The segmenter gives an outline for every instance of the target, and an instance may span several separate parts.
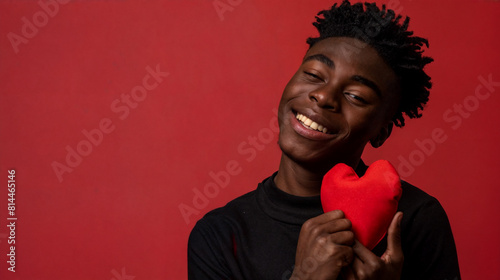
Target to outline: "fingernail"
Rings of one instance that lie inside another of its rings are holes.
[[[400,227],[401,226],[401,222],[403,217],[403,213],[402,212],[398,220],[398,226]]]

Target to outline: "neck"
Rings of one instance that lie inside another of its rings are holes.
[[[303,196],[303,197],[320,195],[320,191],[323,177],[326,173],[335,163],[323,169],[314,167],[309,167],[294,161],[283,153],[282,154],[279,169],[275,179],[276,186],[281,190],[287,193],[297,196]],[[356,162],[346,163],[354,168],[359,164],[359,158]]]

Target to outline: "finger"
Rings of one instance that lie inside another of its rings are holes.
[[[360,262],[366,263],[379,260],[378,259],[378,257],[372,252],[357,240],[355,240],[353,248],[353,250]]]
[[[345,218],[343,211],[339,210],[333,210],[316,217],[320,223],[326,223],[336,219],[340,219]]]
[[[385,252],[381,258],[387,263],[390,262],[397,262],[403,260],[403,253],[401,245],[401,221],[403,216],[403,212],[398,212],[394,217],[388,229],[387,248]]]
[[[308,227],[314,227],[318,225],[321,225],[326,224],[332,221],[337,219],[341,219],[345,217],[343,212],[340,210],[335,210],[320,215],[316,217],[310,219],[306,221],[303,225],[303,226]]]
[[[352,278],[353,279],[359,279],[358,274],[362,273],[363,270],[364,272],[364,267],[365,265],[362,260],[358,257],[355,257],[352,263],[351,264],[351,272],[353,273]]]
[[[352,227],[352,224],[350,220],[346,219],[342,218],[344,219],[337,219],[329,222],[323,225],[326,232],[329,233],[334,233],[342,231],[350,231]]]
[[[301,232],[309,234],[316,237],[327,236],[345,231],[350,232],[351,226],[351,222],[346,219],[337,219],[328,223],[322,224],[318,224],[313,221],[309,220],[304,223],[302,227]],[[349,245],[352,245],[354,236],[352,232],[348,235],[352,235],[351,240]],[[333,242],[336,243],[338,242]]]
[[[323,261],[329,260],[333,264],[339,268],[347,266],[351,264],[354,258],[354,254],[351,246],[342,245],[336,244],[330,244],[323,247],[323,250],[317,250],[313,253],[316,260]]]
[[[354,244],[354,233],[351,231],[340,231],[331,234],[328,236],[331,242],[335,244],[339,244],[351,246]]]
[[[304,223],[305,227],[317,228],[318,232],[325,233],[335,233],[341,231],[351,230],[352,224],[349,219],[342,218],[338,218],[343,216],[343,213],[339,210],[341,212],[333,213],[325,218],[316,220],[309,220]],[[335,219],[328,219],[333,218]]]
[[[343,256],[340,258],[342,262],[341,265],[344,267],[349,265],[353,262],[354,258],[354,253],[351,247],[350,246],[346,246],[338,245],[336,247],[341,249],[341,254],[339,255]]]
[[[344,218],[344,213],[340,210],[336,210],[326,213],[322,214],[316,217],[312,218],[308,220],[302,225],[302,229],[307,232],[308,232],[314,229],[318,230],[321,228],[322,230],[324,226],[331,227],[330,223],[335,220]],[[322,231],[320,232],[324,232],[326,231]]]

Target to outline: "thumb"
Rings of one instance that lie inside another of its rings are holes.
[[[388,232],[387,244],[387,248],[385,252],[381,258],[386,263],[402,263],[404,258],[401,243],[401,221],[403,216],[403,212],[397,212],[392,221],[389,227]]]

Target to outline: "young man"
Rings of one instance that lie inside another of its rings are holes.
[[[403,195],[386,237],[371,251],[356,241],[349,222],[339,210],[323,213],[319,196],[322,179],[326,172],[338,163],[349,164],[361,177],[367,168],[360,158],[366,143],[379,148],[390,135],[393,125],[401,127],[405,124],[403,114],[411,118],[420,117],[420,112],[427,101],[431,85],[430,78],[422,68],[433,60],[422,55],[422,46],[428,42],[407,30],[409,18],[402,21],[392,10],[380,9],[374,4],[353,4],[345,1],[340,5],[335,5],[329,10],[321,12],[314,24],[319,32],[319,38],[308,38],[309,48],[300,67],[285,88],[280,102],[278,116],[280,128],[279,143],[282,154],[279,170],[260,184],[256,190],[234,200],[224,207],[211,211],[197,223],[190,236],[188,252],[189,279],[449,279],[460,279],[456,250],[447,216],[438,201],[412,185],[402,181]]]

